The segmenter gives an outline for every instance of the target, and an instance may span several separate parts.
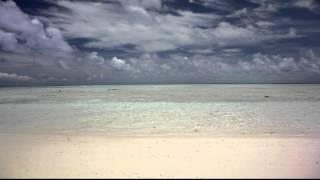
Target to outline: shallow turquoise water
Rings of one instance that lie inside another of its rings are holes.
[[[140,135],[193,134],[220,135],[231,134],[278,134],[301,135],[320,135],[320,85],[314,85],[139,85],[109,86],[80,86],[58,87],[10,88],[0,88],[0,132],[64,133],[99,133],[111,135],[128,135],[132,134]]]

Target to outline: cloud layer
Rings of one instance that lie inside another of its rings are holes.
[[[22,81],[31,81],[32,79],[32,78],[28,76],[18,75],[14,73],[10,74],[8,73],[4,73],[0,72],[0,79],[7,80]]]
[[[248,0],[242,2],[236,1],[208,1],[202,0],[186,1],[164,0],[103,0],[89,1],[47,0],[43,1],[33,0],[28,3],[17,1],[0,1],[0,81],[3,86],[10,85],[11,80],[15,86],[20,81],[23,85],[52,84],[123,84],[146,83],[298,83],[320,82],[320,74],[319,43],[314,40],[320,36],[319,9],[319,3],[315,1],[303,1],[295,0],[283,2],[276,1]],[[308,17],[309,20],[299,20],[303,17]]]
[[[47,26],[47,27],[36,18],[32,18],[26,14],[21,11],[19,7],[12,1],[5,2],[1,2],[0,5],[0,44],[3,50],[14,52],[23,52],[42,51],[46,51],[46,53],[61,51],[70,52],[72,49],[65,40],[59,29],[53,27]]]
[[[144,52],[155,52],[171,50],[188,47],[196,48],[209,47],[219,47],[251,44],[273,39],[288,38],[296,36],[289,29],[285,32],[272,32],[267,26],[259,27],[255,26],[255,22],[244,24],[233,24],[229,22],[222,16],[216,13],[197,13],[187,10],[172,10],[176,14],[164,13],[171,8],[165,4],[166,1],[155,0],[153,1],[120,1],[120,4],[110,1],[109,3],[81,1],[57,1],[58,5],[67,9],[67,13],[59,14],[55,11],[45,13],[53,17],[51,20],[56,26],[63,29],[67,37],[72,38],[87,38],[93,41],[85,43],[85,47],[98,48],[104,49],[129,45],[134,46],[137,51]],[[243,13],[248,13],[242,9]]]

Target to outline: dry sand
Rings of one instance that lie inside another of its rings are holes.
[[[126,178],[147,177],[160,178],[169,177],[180,178],[184,177],[195,178],[221,177],[226,178],[234,177],[241,178],[250,178],[254,177],[265,178],[311,178],[320,177],[320,140],[316,138],[290,137],[204,137],[122,137],[50,135],[24,135],[0,134],[0,141],[1,145],[0,152],[0,177],[19,178],[29,178],[33,177],[40,178],[80,178],[91,177]]]

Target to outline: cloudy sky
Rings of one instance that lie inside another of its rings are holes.
[[[134,84],[157,83],[320,83],[320,1],[306,0],[273,1],[257,0],[99,0],[86,1],[82,0],[8,0],[0,2],[0,86],[101,84]]]

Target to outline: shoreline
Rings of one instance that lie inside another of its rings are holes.
[[[105,132],[82,131],[74,132],[58,132],[60,131],[52,132],[37,132],[25,131],[27,132],[19,131],[7,131],[9,132],[0,131],[0,137],[8,135],[8,136],[12,135],[17,136],[45,136],[60,137],[64,136],[73,137],[81,137],[104,138],[161,138],[210,138],[235,138],[233,139],[242,138],[253,138],[274,139],[272,138],[285,139],[297,138],[304,139],[320,139],[320,133],[311,133],[307,134],[301,133],[245,133],[232,132],[212,133],[191,132],[187,133],[188,132],[178,133],[151,133],[149,132],[145,133],[142,131],[132,133],[132,132],[126,134],[124,133],[111,133],[109,134]]]

